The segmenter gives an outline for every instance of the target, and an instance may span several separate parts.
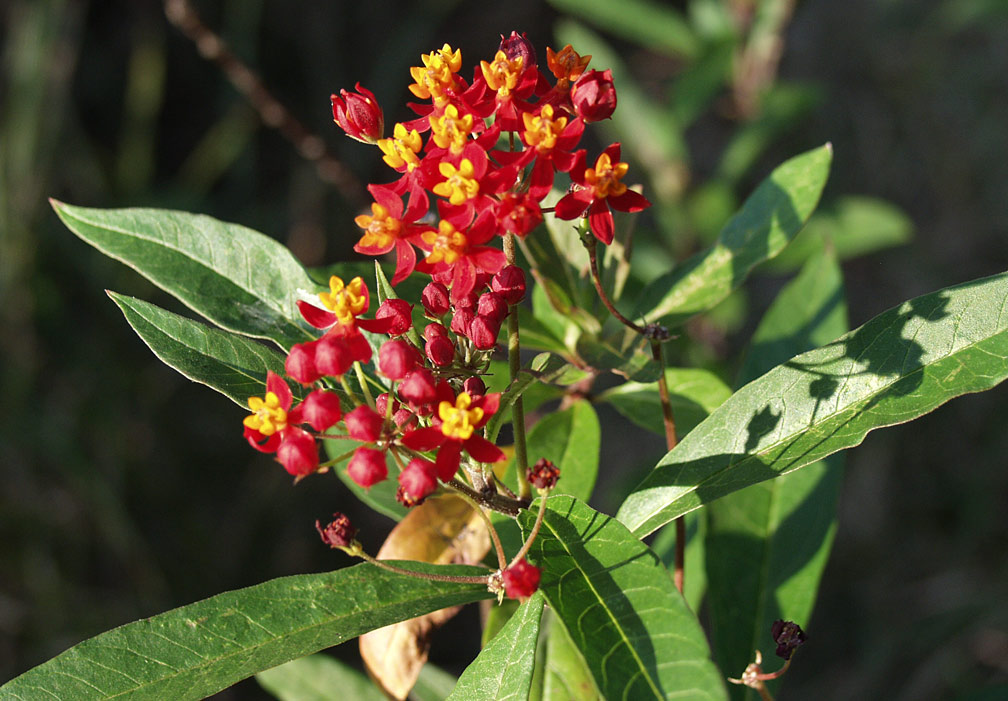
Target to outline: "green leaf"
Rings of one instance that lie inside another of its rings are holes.
[[[745,202],[740,210],[723,228],[714,246],[696,255],[648,285],[644,290],[636,312],[630,318],[641,318],[671,327],[683,323],[695,314],[709,310],[741,285],[754,266],[780,252],[802,227],[816,206],[826,181],[832,156],[832,147],[828,144],[793,158],[776,168]]]
[[[340,695],[355,701],[385,701],[386,697],[363,673],[339,660],[324,654],[316,654],[306,656],[256,674],[256,680],[265,690],[281,701],[330,701],[338,689]]]
[[[560,470],[560,477],[553,494],[570,494],[586,502],[591,496],[598,472],[601,441],[601,428],[595,410],[588,401],[578,400],[565,410],[552,412],[535,424],[527,436],[527,452],[530,464],[543,457],[552,461]],[[508,466],[508,475],[513,475],[515,467],[513,459]]]
[[[958,395],[990,389],[1008,376],[1008,314],[1004,308],[1008,293],[1008,273],[937,291],[903,303],[835,341],[785,362],[738,391],[660,461],[620,508],[618,518],[640,537],[670,520],[736,490],[794,470],[861,442],[870,430],[915,419]]]
[[[188,319],[141,300],[108,291],[108,295],[120,308],[129,324],[160,360],[193,381],[209,386],[243,407],[247,406],[248,397],[264,395],[267,370],[284,375],[284,358],[279,352],[259,342]]]
[[[528,697],[535,659],[535,653],[545,598],[538,592],[524,602],[503,628],[480,653],[474,662],[469,665],[460,677],[454,691],[446,698],[457,700],[479,699],[483,700],[524,699]]]
[[[667,5],[647,0],[624,0],[617,4],[607,0],[549,0],[561,12],[585,18],[609,32],[620,35],[634,43],[679,56],[692,56],[698,50],[698,42],[688,24],[681,14]],[[592,68],[605,69],[607,65],[598,66],[592,63]],[[591,53],[582,47],[580,51]]]
[[[550,496],[543,524],[529,554],[530,561],[543,569],[540,588],[581,652],[603,697],[628,699],[665,698],[722,699],[726,697],[721,675],[709,659],[709,650],[701,628],[672,583],[668,572],[654,553],[614,519],[597,512],[570,496]],[[518,519],[527,533],[535,519],[532,511],[524,511]]]
[[[561,621],[552,615],[544,651],[543,682],[541,696],[542,701],[596,701],[601,699],[592,676],[583,657]]]
[[[108,256],[127,264],[159,287],[173,295],[191,309],[224,329],[248,336],[273,340],[284,348],[317,337],[302,320],[296,304],[299,289],[312,291],[319,288],[288,250],[273,239],[240,225],[224,223],[207,216],[167,210],[145,209],[102,210],[79,207],[53,201],[54,209],[70,230]]]
[[[678,435],[680,439],[690,431],[731,395],[731,391],[721,379],[709,371],[695,368],[666,368],[665,374]],[[599,402],[608,402],[621,414],[638,425],[659,435],[664,435],[664,426],[657,382],[648,383],[626,382],[603,392],[595,399]]]
[[[707,591],[705,534],[707,529],[706,513],[703,509],[685,515],[686,544],[684,556],[684,588],[683,595],[691,610],[698,613]],[[673,522],[661,528],[654,539],[651,547],[668,569],[674,570],[675,562],[676,528]]]
[[[706,561],[709,583],[709,610],[716,657],[723,671],[734,676],[742,673],[757,648],[768,653],[771,647],[770,626],[777,619],[793,620],[804,626],[808,623],[836,528],[836,508],[842,476],[843,456],[838,453],[803,469],[742,489],[707,506]],[[798,276],[780,292],[755,332],[750,352],[742,369],[740,383],[757,378],[772,367],[801,352],[829,342],[847,330],[842,273],[834,255],[827,250],[809,260]],[[739,686],[734,697],[755,696]]]
[[[483,585],[436,582],[393,574],[367,563],[329,573],[285,577],[217,596],[120,627],[83,642],[0,687],[0,696],[11,699],[51,698],[72,700],[105,699],[128,695],[136,699],[202,699],[262,670],[340,643],[374,629],[449,606],[464,604],[492,597]],[[443,567],[411,562],[404,565],[416,571],[476,575],[486,570],[459,566]]]

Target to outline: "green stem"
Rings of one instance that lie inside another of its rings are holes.
[[[526,479],[528,463],[523,399],[519,394],[512,406],[512,420],[514,439],[516,469],[518,477],[519,497],[523,499],[531,499],[531,488]],[[521,366],[518,316],[517,305],[510,305],[508,319],[508,354],[510,383],[514,383],[518,376]],[[507,264],[516,265],[516,243],[514,234],[506,234],[503,246]]]
[[[369,388],[367,378],[359,361],[354,361],[354,369],[362,392],[368,404],[372,409],[376,409],[376,404]]]
[[[458,583],[485,584],[488,582],[488,576],[477,576],[445,575],[419,572],[398,567],[377,559],[363,552],[358,555],[366,561],[374,565],[391,572],[425,580],[434,581]]]
[[[536,520],[532,530],[519,552],[515,556],[510,563],[509,567],[513,566],[523,558],[528,552],[532,544],[537,536],[543,521],[548,493],[548,492],[542,494],[540,505]]]

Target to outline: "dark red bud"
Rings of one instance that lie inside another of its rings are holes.
[[[446,286],[438,282],[431,282],[422,290],[421,301],[423,306],[428,317],[435,318],[440,318],[449,311],[450,305],[450,300],[448,291]]]
[[[520,267],[513,265],[508,265],[503,268],[492,278],[490,287],[492,291],[498,294],[510,305],[517,304],[524,298],[526,291],[526,279],[524,271]]]
[[[536,52],[533,45],[527,38],[526,32],[519,35],[516,31],[512,31],[511,35],[506,38],[501,35],[502,40],[498,49],[503,51],[510,61],[520,56],[523,60],[522,65],[523,70],[537,66]]]
[[[429,341],[437,337],[448,337],[448,331],[441,323],[434,323],[424,327],[423,336],[425,340]]]
[[[778,619],[771,625],[771,633],[777,646],[776,649],[776,654],[786,660],[790,659],[796,649],[803,644],[807,640],[807,636],[797,623]]]
[[[318,467],[319,462],[317,445],[313,436],[302,429],[294,427],[288,427],[284,432],[280,443],[277,449],[277,459],[289,474],[300,477],[313,473]]]
[[[465,392],[474,400],[486,393],[486,385],[480,377],[474,376],[468,378],[463,382],[462,389]]]
[[[538,489],[551,489],[555,486],[560,475],[560,470],[550,461],[545,458],[540,458],[534,465],[529,467],[526,474],[527,480],[530,484]]]
[[[285,361],[285,370],[287,375],[296,381],[304,385],[309,385],[320,379],[321,375],[316,366],[314,357],[316,342],[297,344],[291,348]]]
[[[327,334],[314,343],[314,361],[316,370],[324,375],[335,376],[340,376],[350,369],[354,361],[354,354],[348,343],[342,338],[333,334]]]
[[[409,373],[403,379],[398,388],[399,397],[415,408],[433,402],[437,397],[435,380],[431,371],[425,368],[419,368]]]
[[[455,353],[455,345],[447,335],[441,336],[435,335],[432,339],[428,340],[425,346],[425,353],[428,360],[434,365],[440,367],[448,366],[454,361]]]
[[[422,500],[437,488],[436,469],[434,463],[420,458],[415,458],[409,462],[405,469],[400,474],[398,480],[404,495],[414,500]]]
[[[353,543],[358,531],[352,524],[349,518],[345,515],[341,513],[334,513],[332,521],[323,528],[319,520],[316,520],[315,526],[323,542],[331,548],[340,548],[347,547]]]
[[[508,304],[500,294],[491,291],[481,294],[477,303],[477,315],[490,317],[500,322],[508,315]]]
[[[474,318],[470,324],[468,336],[472,341],[475,348],[479,350],[489,350],[495,346],[501,325],[500,321],[491,317],[480,315]]]
[[[475,316],[473,309],[466,307],[457,307],[451,321],[451,330],[461,336],[468,336],[469,328]]]

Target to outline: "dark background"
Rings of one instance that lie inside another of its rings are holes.
[[[172,301],[131,271],[86,246],[60,225],[45,198],[98,207],[141,205],[190,209],[265,231],[286,242],[308,266],[329,263],[348,255],[364,182],[388,177],[374,151],[345,138],[332,123],[328,95],[359,80],[378,94],[389,125],[405,115],[407,67],[444,41],[462,49],[465,71],[495,50],[500,34],[519,28],[543,54],[558,13],[545,4],[516,0],[507,3],[206,0],[194,6],[289,111],[349,170],[333,182],[332,160],[305,158],[236,91],[218,66],[201,58],[192,42],[167,23],[159,2],[5,1],[0,8],[0,467],[0,680],[7,680],[87,637],[126,622],[224,591],[287,574],[328,570],[347,563],[318,545],[311,524],[335,509],[353,511],[352,497],[332,479],[292,488],[286,473],[242,442],[239,407],[159,364],[102,292],[106,287],[176,309]],[[780,76],[819,85],[824,96],[818,108],[771,146],[751,182],[788,157],[829,140],[836,151],[826,197],[852,193],[883,197],[906,211],[916,227],[913,243],[845,264],[852,327],[908,297],[1008,269],[1008,11],[997,0],[852,0],[799,2],[786,34]],[[811,641],[789,675],[784,698],[1003,698],[1008,692],[1008,471],[1008,394],[1002,388],[958,400],[911,424],[878,432],[850,452],[836,543],[810,629]],[[723,146],[725,127],[715,114],[687,135],[700,175]],[[434,640],[434,659],[458,673],[475,653],[460,624]],[[379,518],[362,539],[374,550],[392,523]],[[755,303],[765,305],[781,280],[756,281]],[[233,698],[262,698],[253,681],[227,692]],[[720,353],[729,365],[745,337],[729,338]],[[649,54],[633,48],[627,60],[646,71]]]

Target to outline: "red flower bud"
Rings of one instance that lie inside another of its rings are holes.
[[[277,459],[284,467],[289,474],[300,477],[310,474],[316,470],[319,463],[317,446],[314,437],[302,429],[294,427],[288,427],[284,432],[280,443],[277,449]]]
[[[432,338],[428,340],[425,346],[425,353],[428,360],[435,366],[442,367],[449,365],[453,362],[455,355],[455,345],[447,335],[432,335]]]
[[[468,336],[477,350],[488,350],[494,347],[496,344],[501,325],[500,321],[489,316],[479,315],[474,318],[470,324]]]
[[[402,426],[414,418],[414,414],[408,409],[404,407],[397,401],[393,398],[392,411],[392,419],[396,426]],[[387,416],[387,411],[388,393],[384,393],[376,397],[376,409],[378,414],[382,416]]]
[[[387,333],[390,336],[398,336],[407,332],[412,326],[412,305],[401,299],[393,299],[391,298],[384,301],[379,307],[375,315],[376,319],[391,319],[391,325]]]
[[[538,588],[541,575],[539,568],[529,564],[524,558],[503,571],[502,578],[506,595],[511,598],[522,599],[530,597]]]
[[[415,458],[409,462],[405,469],[400,474],[398,480],[405,496],[418,502],[430,494],[437,488],[436,469],[434,463],[420,458]]]
[[[607,69],[603,72],[592,70],[586,72],[579,78],[572,88],[571,97],[575,113],[587,123],[594,122],[609,118],[615,110],[617,101],[615,89],[613,85],[611,70]]]
[[[409,371],[422,364],[422,359],[416,348],[406,341],[402,340],[391,340],[384,343],[379,350],[378,368],[381,373],[392,380],[401,380]]]
[[[468,307],[457,307],[451,321],[451,330],[461,336],[468,336],[468,330],[475,316],[473,310]]]
[[[316,520],[315,526],[323,542],[331,548],[341,548],[349,546],[354,540],[358,531],[352,524],[349,518],[345,515],[341,513],[333,513],[333,520],[323,528],[322,528],[319,520]]]
[[[367,488],[387,478],[387,468],[384,451],[362,447],[355,451],[348,464],[348,474],[354,482],[362,487]]]
[[[431,282],[422,290],[421,301],[427,316],[431,318],[440,318],[449,311],[450,305],[449,293],[445,285],[438,282]]]
[[[423,334],[424,339],[428,341],[432,340],[437,337],[443,337],[447,338],[448,332],[446,328],[439,323],[428,324],[424,329]]]
[[[504,52],[508,59],[512,60],[518,57],[522,57],[522,71],[526,70],[537,65],[536,53],[533,45],[527,38],[526,32],[519,35],[514,29],[510,36],[506,38],[502,35],[499,50]]]
[[[291,348],[285,361],[285,370],[287,375],[296,381],[304,385],[309,385],[321,378],[321,373],[317,370],[314,359],[315,349],[315,342],[296,344]]]
[[[477,376],[473,376],[466,379],[463,383],[462,388],[464,392],[468,393],[474,401],[486,393],[486,386],[482,379]]]
[[[352,138],[359,141],[372,144],[382,137],[384,133],[384,123],[382,110],[378,104],[374,94],[357,83],[355,87],[358,93],[352,93],[345,90],[340,90],[340,96],[333,94],[331,97],[334,119],[339,126]]]
[[[433,402],[437,397],[435,380],[431,371],[425,368],[419,368],[407,374],[398,387],[398,396],[415,408]]]
[[[524,298],[526,291],[526,279],[524,271],[520,267],[513,265],[508,265],[503,268],[492,278],[490,287],[492,291],[500,295],[510,305],[517,304]]]
[[[527,468],[526,476],[527,480],[530,484],[538,489],[551,489],[555,486],[560,474],[560,470],[550,461],[545,458],[540,458],[534,465]]]
[[[480,295],[477,304],[477,314],[481,316],[486,316],[494,319],[499,323],[508,315],[508,304],[502,296],[495,292],[486,292]]]
[[[778,619],[771,625],[771,633],[777,646],[775,651],[778,656],[786,660],[790,659],[796,649],[807,641],[807,636],[798,624],[794,622]]]
[[[384,424],[384,418],[365,405],[361,405],[344,416],[344,423],[351,438],[360,442],[371,443],[377,441],[381,435]]]
[[[300,405],[301,417],[315,430],[321,432],[326,430],[338,422],[341,417],[341,407],[338,395],[334,392],[322,390],[315,390],[308,395]]]

